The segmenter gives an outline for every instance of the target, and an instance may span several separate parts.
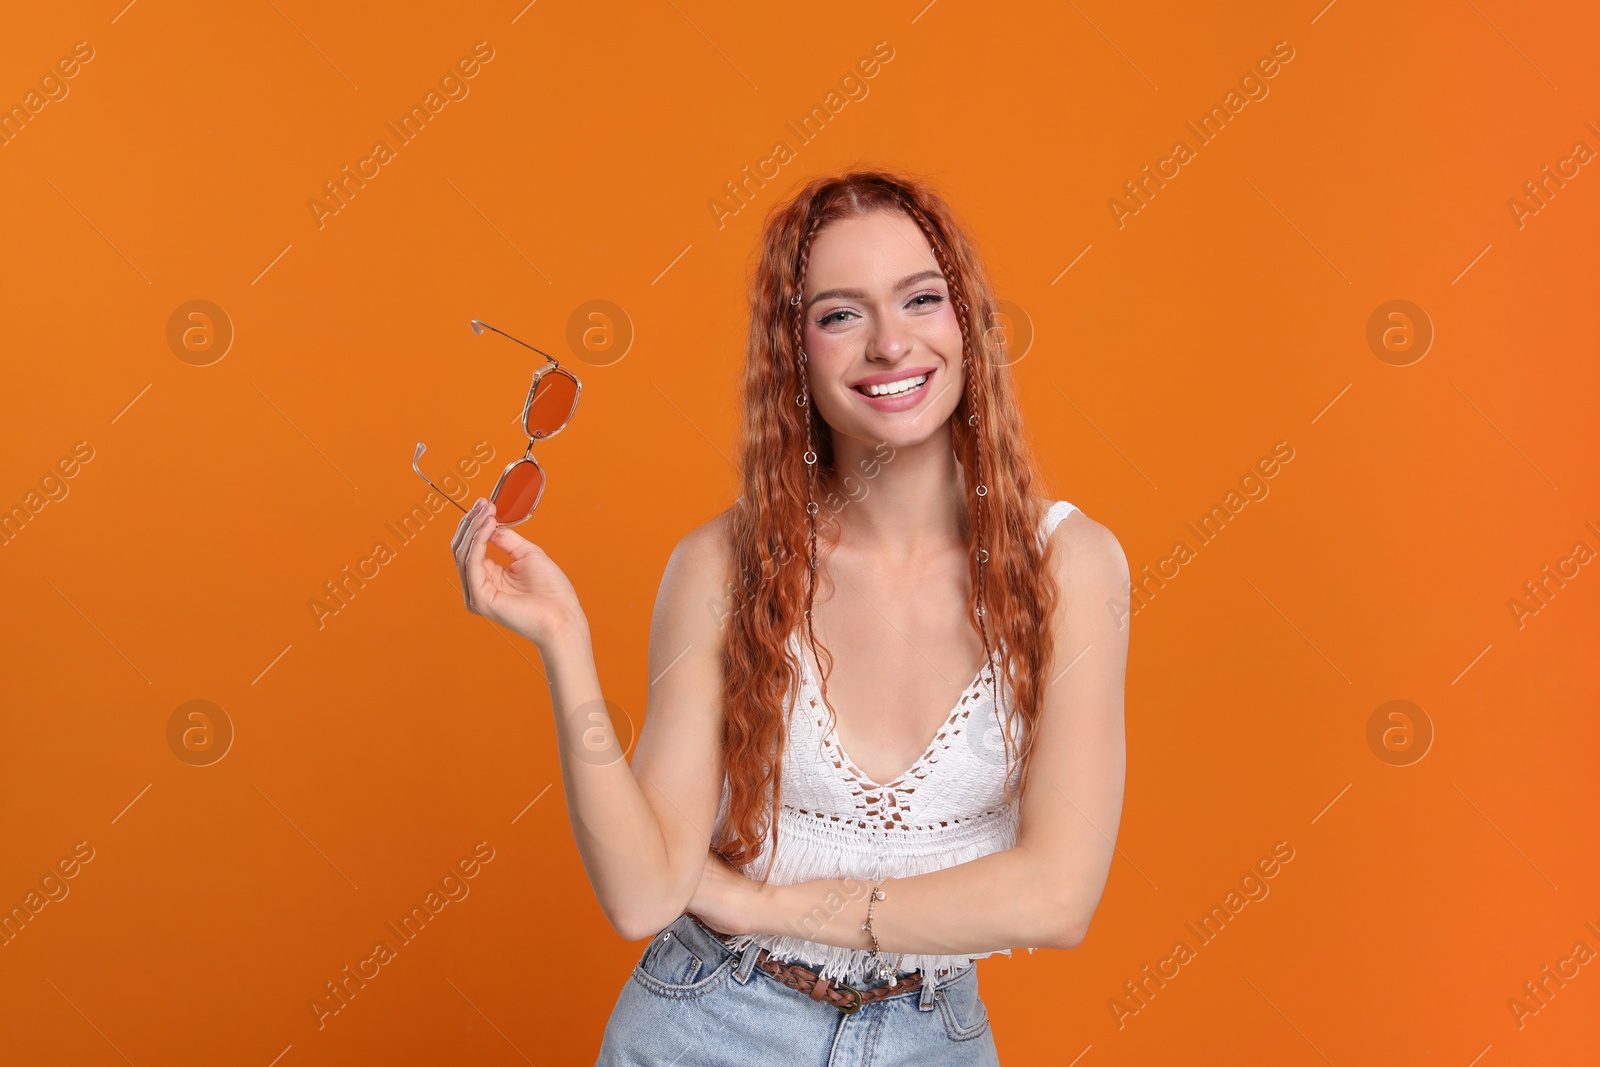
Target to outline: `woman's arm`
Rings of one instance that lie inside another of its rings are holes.
[[[468,513],[457,536],[457,556],[462,570],[469,608],[535,641],[546,667],[567,807],[578,850],[601,909],[618,933],[632,941],[648,937],[682,912],[702,874],[721,790],[721,646],[716,600],[725,582],[727,514],[690,533],[673,549],[655,603],[651,626],[648,707],[631,768],[618,742],[598,676],[588,624],[566,579],[543,552],[508,528],[496,528],[487,513]],[[490,540],[513,558],[511,567],[503,568],[485,556]]]
[[[874,912],[873,926],[884,953],[973,954],[1017,947],[1074,948],[1084,937],[1107,880],[1121,813],[1125,772],[1124,691],[1128,646],[1129,570],[1120,545],[1107,528],[1076,511],[1061,522],[1054,534],[1053,568],[1062,593],[1054,619],[1055,681],[1047,685],[1028,782],[1022,797],[1016,847],[930,873],[889,879]],[[713,859],[690,910],[711,912],[708,923],[727,932],[787,934],[846,948],[869,948],[865,920],[870,881],[833,879],[761,888]]]

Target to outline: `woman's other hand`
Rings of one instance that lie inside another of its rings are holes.
[[[573,585],[544,551],[512,530],[496,524],[493,502],[481,497],[460,521],[452,543],[467,609],[500,624],[529,639],[542,650],[587,624]],[[491,542],[512,557],[508,568],[487,557],[487,546]]]
[[[702,920],[710,928],[727,934],[762,933],[763,906],[768,895],[767,890],[735,869],[712,851],[707,857],[699,884],[686,909]]]

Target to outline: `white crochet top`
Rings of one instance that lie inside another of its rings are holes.
[[[787,644],[799,666],[799,700],[791,702],[781,775],[782,787],[777,864],[768,882],[781,886],[819,879],[856,879],[866,883],[858,899],[818,899],[818,917],[836,921],[840,909],[849,909],[848,921],[859,923],[865,918],[866,892],[878,878],[924,874],[1015,846],[1018,813],[1016,805],[1005,805],[1007,690],[1002,688],[998,707],[988,687],[999,666],[999,649],[963,693],[926,753],[891,784],[870,781],[840,746],[796,630]],[[745,934],[727,940],[736,952],[754,941],[781,961],[801,963],[832,979],[855,982],[875,971],[869,951],[822,944],[793,935]],[[901,973],[921,970],[924,983],[936,984],[994,952],[973,955],[906,954],[898,966]],[[1048,509],[1039,532],[1040,547],[1075,505],[1059,500]],[[742,869],[748,877],[759,879],[772,859],[764,841],[761,854]],[[725,780],[716,823],[721,831],[730,793]],[[1009,780],[1015,785],[1018,770],[1013,764]]]

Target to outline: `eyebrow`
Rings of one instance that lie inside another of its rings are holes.
[[[866,299],[868,294],[863,290],[855,288],[836,288],[821,292],[812,297],[806,304],[807,309],[817,302],[828,299]],[[894,291],[899,291],[924,280],[935,279],[943,280],[942,272],[935,269],[926,269],[907,276],[895,284]]]

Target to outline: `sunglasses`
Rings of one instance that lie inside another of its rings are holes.
[[[582,386],[580,381],[548,354],[479,320],[470,320],[475,334],[490,330],[544,356],[549,362],[535,372],[519,421],[529,441],[525,454],[504,469],[490,495],[498,526],[515,526],[528,519],[539,504],[545,490],[546,476],[532,453],[532,444],[552,437],[566,427],[574,414]],[[433,489],[464,512],[468,510],[431,481],[420,469],[420,461],[428,446],[419,441],[414,455],[413,470]]]

